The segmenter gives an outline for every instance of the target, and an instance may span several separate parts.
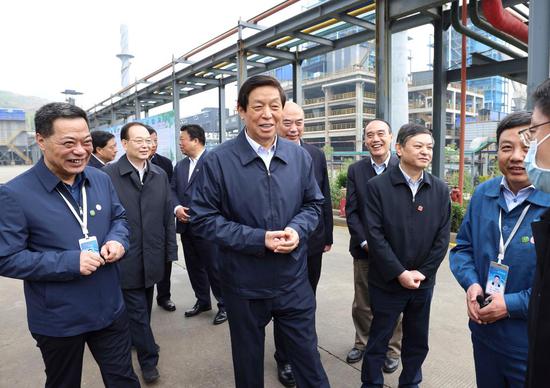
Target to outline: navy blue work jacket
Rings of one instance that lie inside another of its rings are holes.
[[[268,171],[263,161],[247,142],[243,129],[236,139],[225,142],[207,155],[202,169],[197,176],[198,180],[191,206],[191,222],[194,234],[217,243],[221,248],[221,281],[224,288],[245,298],[271,298],[289,291],[307,279],[307,239],[317,225],[324,199],[316,183],[311,158],[303,148],[285,139],[278,138],[276,149]],[[291,254],[280,254],[267,250],[265,246],[265,231],[282,230],[288,226],[296,230],[300,238],[300,245]]]
[[[369,180],[367,186],[367,209],[366,213],[367,225],[366,230],[370,264],[368,281],[378,287],[390,291],[399,291],[404,289],[396,278],[405,270],[417,270],[427,277],[420,285],[420,289],[434,287],[436,273],[447,252],[450,238],[450,199],[448,187],[445,182],[425,171],[423,179],[414,198],[400,167],[395,167]]]
[[[49,170],[42,158],[34,167],[0,187],[0,201],[2,208],[0,215],[0,275],[24,280],[24,287],[29,328],[32,333],[58,337],[65,337],[102,329],[110,325],[124,311],[124,307],[117,264],[105,264],[90,276],[80,276],[80,256],[79,239],[83,238],[82,228],[56,189],[62,185],[61,180]],[[124,208],[122,207],[109,177],[98,169],[86,167],[83,178],[88,200],[88,227],[90,236],[96,236],[100,248],[106,241],[113,240],[120,242],[128,251],[128,231]]]

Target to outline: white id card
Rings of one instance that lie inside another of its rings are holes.
[[[489,295],[494,294],[500,294],[504,295],[506,283],[509,271],[509,266],[502,264],[498,264],[497,262],[491,261],[488,273],[487,281],[486,286],[485,293]]]
[[[83,238],[79,240],[79,243],[81,251],[88,251],[96,253],[100,254],[99,253],[99,248],[98,244],[97,239],[95,236],[91,236],[87,238]]]

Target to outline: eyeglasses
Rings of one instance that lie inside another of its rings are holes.
[[[153,142],[152,141],[151,139],[135,138],[133,139],[129,139],[130,142],[131,140],[135,144],[139,146],[143,146],[144,144],[148,146],[151,146]]]
[[[550,123],[550,121],[549,121],[539,124],[523,129],[518,132],[519,135],[521,140],[525,146],[530,146],[530,142],[536,137],[537,132],[540,127]]]

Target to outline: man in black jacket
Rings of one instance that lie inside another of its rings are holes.
[[[550,305],[549,301],[550,285],[550,211],[547,211],[538,222],[534,222],[532,226],[537,256],[537,263],[529,308],[528,326],[529,344],[528,364],[526,384],[528,388],[548,387],[548,371],[550,367]],[[531,147],[524,161],[529,179],[536,189],[550,193],[550,79],[548,79],[538,86],[533,95],[533,102],[534,108],[530,127],[520,132],[524,142]]]
[[[315,294],[320,277],[322,254],[330,250],[333,242],[333,222],[331,198],[327,166],[325,155],[319,148],[313,145],[304,143],[301,139],[304,131],[304,113],[302,108],[294,102],[286,102],[283,111],[283,117],[281,122],[278,126],[278,135],[294,142],[305,149],[311,157],[316,181],[324,197],[324,201],[319,219],[319,224],[308,239],[308,246],[307,261],[309,282]],[[275,354],[278,370],[278,379],[284,386],[291,387],[295,385],[292,369],[284,348],[284,343],[279,332],[278,325],[274,325]]]
[[[130,248],[119,264],[121,283],[124,298],[130,320],[130,329],[132,342],[136,349],[144,380],[149,384],[160,377],[157,367],[158,359],[158,350],[150,324],[154,285],[162,279],[166,261],[177,260],[177,250],[173,210],[171,205],[170,188],[166,174],[160,168],[148,162],[151,146],[151,140],[148,130],[141,124],[134,121],[123,126],[120,133],[122,144],[126,152],[116,163],[107,166],[103,169],[110,177],[126,212],[130,229]]]
[[[91,132],[93,147],[93,152],[88,162],[89,166],[97,168],[101,168],[107,164],[115,159],[117,152],[117,146],[116,142],[115,137],[112,133],[100,130],[96,130]]]
[[[370,180],[367,186],[367,239],[369,250],[369,288],[373,318],[362,367],[362,387],[380,387],[384,382],[382,371],[390,338],[399,316],[403,313],[402,321],[404,338],[401,357],[403,369],[399,378],[399,386],[418,386],[422,379],[421,366],[428,352],[428,335],[430,308],[437,270],[447,252],[450,235],[450,200],[448,187],[443,181],[425,171],[432,159],[433,147],[433,138],[429,130],[417,124],[407,124],[401,127],[397,137],[396,151],[400,159],[399,166]]]
[[[172,262],[168,260],[165,264],[164,275],[162,280],[157,285],[157,304],[165,310],[171,312],[176,311],[176,305],[171,299],[170,289],[171,285],[170,281],[172,268]],[[149,158],[150,162],[162,168],[162,169],[167,175],[169,182],[171,181],[173,173],[173,168],[172,161],[168,158],[157,153],[158,141],[158,135],[155,129],[148,125],[144,124],[150,135],[152,142],[150,156]]]
[[[364,136],[364,143],[370,152],[370,156],[353,164],[348,168],[346,198],[346,218],[350,236],[349,250],[353,258],[354,278],[354,298],[352,308],[352,317],[356,331],[354,347],[348,352],[346,360],[349,364],[362,360],[369,334],[372,320],[372,314],[368,286],[369,262],[369,250],[366,238],[367,221],[366,210],[368,201],[366,186],[370,179],[398,165],[399,160],[390,150],[392,139],[391,127],[385,120],[375,119],[366,124]],[[390,342],[383,370],[387,373],[393,373],[398,367],[401,348],[402,327],[400,317]]]

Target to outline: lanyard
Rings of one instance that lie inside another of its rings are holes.
[[[56,190],[60,195],[63,199],[79,223],[82,229],[85,238],[88,238],[87,217],[87,198],[86,191],[84,183],[81,190],[82,192],[82,208],[80,209],[83,216],[83,218],[80,217],[78,213],[74,207],[66,197],[57,188]]]
[[[531,205],[527,205],[523,210],[521,214],[509,236],[505,244],[503,241],[502,226],[502,210],[500,210],[499,215],[499,228],[500,236],[499,247],[498,260],[498,264],[502,264],[504,257],[505,252],[508,246],[519,228],[527,213]]]

